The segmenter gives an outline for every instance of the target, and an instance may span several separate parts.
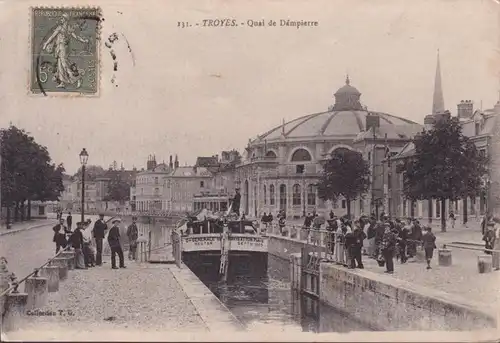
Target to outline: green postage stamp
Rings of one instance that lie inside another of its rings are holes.
[[[31,11],[31,49],[30,90],[31,94],[56,95],[72,95],[95,96],[99,93],[100,70],[99,49],[101,12],[99,8],[91,7],[78,8],[44,7],[33,7]]]

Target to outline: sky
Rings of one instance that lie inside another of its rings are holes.
[[[210,156],[232,148],[242,151],[250,138],[297,117],[326,110],[333,102],[333,93],[343,85],[348,73],[352,84],[362,93],[361,102],[371,110],[385,112],[421,123],[431,109],[437,54],[439,48],[445,106],[454,114],[459,100],[473,100],[476,107],[491,108],[498,101],[500,88],[499,19],[498,4],[492,0],[317,0],[313,1],[243,0],[238,1],[110,0],[92,2],[101,6],[104,19],[101,34],[103,40],[115,31],[119,37],[114,46],[119,68],[115,73],[109,50],[101,44],[100,95],[92,98],[74,98],[58,96],[36,97],[27,93],[30,67],[30,6],[37,6],[39,2],[19,0],[0,0],[0,127],[6,127],[11,123],[30,132],[39,143],[47,147],[54,162],[63,163],[68,173],[74,173],[79,166],[79,153],[84,146],[89,154],[89,163],[108,167],[114,160],[128,168],[145,166],[148,155],[153,153],[159,163],[177,153],[181,165],[194,163],[197,156]],[[178,27],[179,20],[194,23],[217,18],[234,18],[238,22],[278,20],[278,27]],[[279,19],[318,21],[318,27],[279,27]],[[83,5],[85,1],[45,1],[44,6]],[[123,37],[129,42],[130,53]]]

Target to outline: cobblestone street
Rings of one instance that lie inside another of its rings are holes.
[[[97,267],[86,270],[73,270],[66,281],[61,282],[59,292],[49,294],[49,300],[43,311],[55,312],[55,316],[37,315],[27,316],[22,323],[22,329],[28,330],[37,328],[72,329],[81,325],[88,331],[107,329],[156,330],[189,331],[205,331],[207,328],[173,276],[169,265],[160,264],[154,265],[129,262],[126,269],[111,270],[109,266]]]

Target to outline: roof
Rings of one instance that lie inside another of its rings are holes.
[[[218,163],[218,157],[216,156],[213,156],[209,157],[198,157],[195,165],[199,167],[206,167],[219,164]]]
[[[350,85],[349,77],[346,78],[345,84],[334,93],[335,103],[328,111],[311,114],[300,117],[289,122],[276,127],[258,136],[252,143],[256,143],[266,141],[277,141],[285,139],[295,138],[302,139],[306,138],[315,139],[364,139],[360,134],[368,134],[366,131],[366,119],[368,115],[377,115],[380,119],[379,132],[383,138],[387,133],[387,138],[392,139],[409,139],[423,128],[420,124],[407,119],[381,112],[369,111],[361,104],[360,99],[361,93],[354,87]]]
[[[184,167],[179,167],[175,169],[171,172],[169,176],[174,177],[210,177],[213,175],[207,170],[208,169],[204,167],[182,166]]]
[[[383,137],[387,133],[389,138],[410,138],[416,133],[422,130],[422,125],[407,119],[380,112],[376,112],[364,110],[344,111],[334,111],[329,111],[306,115],[276,127],[260,135],[252,142],[279,140],[285,138],[311,138],[315,137],[322,138],[358,138],[359,134],[369,134],[365,131],[366,125],[366,118],[368,114],[374,114],[380,116],[380,125],[379,130]]]
[[[495,123],[495,120],[500,120],[498,115],[492,112],[488,112],[488,114],[478,111],[476,111],[470,120],[465,121],[461,122],[462,127],[462,131],[465,136],[469,138],[473,138],[479,136],[483,136],[492,135]],[[408,157],[412,156],[415,152],[415,146],[413,142],[408,142],[402,149],[399,153],[391,159],[396,159]],[[479,131],[476,135],[476,123],[480,124],[479,125]]]

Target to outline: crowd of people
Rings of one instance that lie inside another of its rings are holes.
[[[108,229],[108,225],[104,219],[104,215],[100,214],[92,227],[91,219],[81,222],[77,222],[75,230],[71,230],[72,222],[72,217],[70,211],[65,221],[61,212],[57,214],[59,223],[53,227],[54,234],[53,241],[56,246],[56,255],[63,249],[73,249],[75,253],[75,269],[86,269],[102,265],[103,242],[106,237],[111,251],[111,269],[126,268],[124,261],[124,256],[122,246],[120,239],[120,229],[121,219],[116,219],[112,220],[112,226]],[[129,244],[129,252],[128,256],[129,260],[137,260],[137,245],[138,235],[137,218],[133,216],[132,223],[127,228],[127,236]],[[119,266],[116,265],[116,256],[118,256],[119,262]]]
[[[380,266],[386,266],[386,273],[392,274],[394,270],[394,258],[402,263],[406,263],[408,259],[416,257],[418,247],[422,247],[425,255],[427,269],[431,269],[431,262],[436,245],[436,238],[432,231],[431,227],[421,225],[417,219],[409,218],[405,221],[398,219],[392,219],[383,213],[377,219],[375,215],[361,217],[353,221],[346,216],[337,217],[331,210],[328,220],[314,212],[306,214],[302,228],[308,232],[308,240],[312,231],[324,229],[329,232],[328,247],[329,252],[335,260],[350,268],[364,268],[363,261],[363,255],[376,260]],[[281,234],[286,234],[286,214],[283,210],[277,214],[278,224]],[[267,227],[273,224],[273,215],[265,213],[261,219],[263,226]]]

